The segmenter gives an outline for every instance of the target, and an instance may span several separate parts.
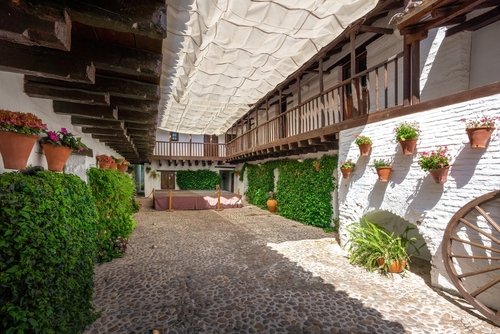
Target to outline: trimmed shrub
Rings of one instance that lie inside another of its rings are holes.
[[[93,268],[96,256],[95,239],[96,208],[89,187],[77,176],[48,172],[38,172],[31,175],[16,173],[5,173],[0,176],[0,333],[79,333],[96,318],[92,306],[93,276]]]
[[[177,180],[177,184],[181,190],[215,190],[216,186],[220,184],[220,178],[219,174],[213,171],[207,170],[185,170],[183,171],[177,171],[176,176]]]
[[[246,193],[249,202],[262,208],[266,208],[266,202],[268,198],[268,192],[274,189],[274,169],[278,167],[280,174],[275,195],[278,202],[278,210],[280,215],[303,223],[321,227],[329,227],[332,218],[333,210],[331,205],[332,197],[331,193],[334,189],[333,172],[337,164],[337,156],[323,156],[319,162],[319,172],[315,168],[316,160],[306,160],[302,162],[294,160],[282,160],[272,161],[257,165],[248,165],[246,169],[248,174],[248,189]]]
[[[125,251],[128,239],[135,227],[135,222],[133,218],[133,213],[137,210],[134,204],[135,186],[130,176],[114,170],[92,168],[87,171],[89,185],[95,198],[98,216],[97,223],[97,234],[98,260],[101,262],[109,261],[116,257],[120,257]]]

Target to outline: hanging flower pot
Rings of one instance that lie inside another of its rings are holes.
[[[342,175],[344,179],[348,179],[350,176],[353,170],[353,168],[342,168],[340,169],[342,174]]]
[[[481,148],[479,149],[486,148],[486,147],[490,139],[491,135],[495,129],[494,127],[478,127],[474,128],[467,128],[466,130],[468,135],[471,148]]]
[[[113,158],[109,156],[105,155],[97,155],[96,158],[100,169],[110,169],[111,163],[114,162]]]
[[[392,168],[391,166],[388,166],[384,167],[380,167],[376,168],[377,173],[379,178],[379,181],[384,183],[388,182],[389,179],[392,172]]]
[[[446,167],[435,169],[429,171],[435,182],[439,184],[443,184],[447,181],[447,177],[449,169],[449,166],[446,166]]]
[[[358,146],[360,151],[360,155],[363,156],[367,156],[370,154],[372,145],[372,141],[369,137],[361,135],[358,135],[355,140],[355,142]]]
[[[415,151],[417,142],[416,138],[415,140],[410,140],[400,141],[400,144],[404,155],[413,155]]]
[[[392,260],[389,266],[388,271],[391,273],[399,273],[403,272],[407,265],[407,261],[403,260]]]
[[[117,168],[120,172],[125,173],[127,171],[128,167],[128,165],[126,164],[117,164]]]
[[[48,166],[48,170],[58,172],[62,172],[67,160],[71,154],[72,150],[68,147],[59,145],[54,145],[47,143],[41,145],[42,146],[47,162]]]
[[[33,147],[39,137],[35,135],[29,135],[7,131],[0,131],[0,150],[3,160],[4,168],[20,170],[25,168]]]
[[[313,165],[315,169],[316,172],[319,172],[321,168],[321,166],[320,161],[316,160],[313,163]]]
[[[109,169],[116,170],[117,170],[117,163],[114,161],[112,161],[109,165]]]
[[[274,193],[273,191],[269,191],[268,195],[269,197],[266,203],[269,212],[274,213],[277,211],[277,205],[278,205],[277,201],[274,197]]]

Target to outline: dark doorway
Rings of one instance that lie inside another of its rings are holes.
[[[234,173],[230,171],[222,171],[221,169],[220,173],[221,181],[221,189],[226,191],[233,192],[234,192]]]
[[[161,171],[161,189],[170,189],[174,190],[175,188],[175,172],[171,171]]]

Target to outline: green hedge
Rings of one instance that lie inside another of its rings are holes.
[[[76,176],[49,172],[38,172],[33,175],[26,175],[18,173],[5,173],[0,176],[0,333],[78,333],[95,319],[92,306],[93,270],[96,256],[95,239],[96,232],[95,228],[96,210],[91,192],[87,185]]]
[[[278,204],[279,215],[304,223],[320,227],[330,227],[333,211],[331,204],[332,198],[331,194],[334,189],[333,172],[337,164],[337,156],[323,156],[320,160],[320,170],[316,171],[314,164],[315,160],[306,160],[302,162],[295,160],[285,160],[271,161],[263,164],[247,166],[248,184],[248,189],[246,193],[249,202],[265,209],[269,191],[274,188],[274,169],[279,168],[279,177],[275,194]]]
[[[177,184],[181,190],[213,190],[216,186],[220,184],[220,178],[219,174],[213,171],[207,170],[186,170],[182,171],[177,171],[176,178]]]
[[[126,174],[113,170],[108,170],[92,168],[87,171],[89,184],[96,201],[98,215],[97,228],[98,259],[100,262],[109,261],[122,255],[125,250],[127,244],[128,238],[134,229],[135,225],[133,214],[137,209],[134,204],[135,186],[131,177]]]

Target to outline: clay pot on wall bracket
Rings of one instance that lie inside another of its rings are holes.
[[[400,261],[393,260],[390,264],[388,270],[391,273],[399,273],[403,272],[407,265],[407,261],[405,260],[398,260]]]
[[[269,198],[266,203],[268,208],[269,212],[274,213],[277,211],[277,206],[278,204],[276,199],[272,198]]]
[[[108,168],[113,170],[117,170],[117,166],[116,161],[115,163],[114,161],[110,163]]]
[[[392,167],[377,167],[376,170],[379,177],[379,181],[384,183],[388,182],[389,179],[392,172]]]
[[[0,150],[3,160],[4,168],[20,170],[25,168],[33,147],[39,137],[35,135],[28,135],[6,131],[0,131]]]
[[[362,156],[369,156],[371,151],[372,145],[370,144],[361,144],[357,146],[359,146],[360,154]]]
[[[342,174],[342,175],[344,179],[348,179],[350,176],[353,170],[353,168],[342,168],[340,169]]]
[[[402,149],[404,155],[413,155],[416,149],[417,140],[415,138],[414,140],[410,140],[400,141],[400,142]]]
[[[72,151],[71,148],[64,146],[45,143],[46,144],[42,144],[43,151],[45,155],[47,162],[48,166],[48,170],[56,172],[62,172],[65,165]]]
[[[124,164],[117,164],[117,168],[120,172],[125,173],[127,171],[128,167],[128,165]]]
[[[110,167],[110,163],[104,161],[100,161],[102,162],[99,162],[99,168],[102,169],[109,169]]]
[[[440,184],[444,184],[447,180],[448,170],[449,172],[449,166],[447,166],[442,168],[431,170],[430,169],[430,173],[436,183]]]
[[[492,133],[495,129],[494,127],[479,127],[475,128],[467,128],[466,130],[468,135],[471,148],[477,148],[481,149],[486,148],[487,145]]]

